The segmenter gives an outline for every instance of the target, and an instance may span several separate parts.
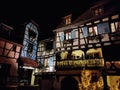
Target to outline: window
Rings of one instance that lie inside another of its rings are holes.
[[[99,15],[103,14],[103,8],[99,8],[95,10],[95,14],[96,16]]]
[[[48,60],[48,66],[51,67],[53,66],[54,62],[54,58],[53,57],[49,57]]]
[[[71,18],[66,18],[66,25],[71,23]]]
[[[66,39],[66,40],[71,39],[71,32],[67,32],[65,33]]]
[[[92,27],[89,27],[89,36],[93,36],[93,32]]]
[[[120,31],[120,22],[113,22],[115,23],[111,23],[111,32],[113,32]]]
[[[32,41],[35,37],[36,39],[36,33],[33,31],[29,29],[29,37]]]
[[[60,32],[60,40],[63,41],[64,41],[64,32]],[[59,32],[58,31],[58,33],[59,33]]]
[[[28,50],[27,51],[28,53],[32,53],[33,49],[33,44],[29,43],[28,46]]]
[[[44,57],[42,55],[40,59],[40,64],[44,65]]]
[[[115,32],[116,31],[115,27],[115,24],[113,23],[111,23],[111,32]]]
[[[97,26],[95,26],[94,25],[93,30],[94,35],[98,35],[98,33]]]
[[[74,39],[76,35],[75,34],[75,30],[71,30],[73,31],[69,31],[65,32],[65,39],[67,40]]]
[[[73,39],[76,37],[76,32],[77,31],[73,30],[72,31],[60,32],[60,39],[61,41]]]
[[[66,25],[71,24],[71,16],[73,15],[69,14],[71,15],[68,15],[64,17],[64,21]]]
[[[95,27],[89,27],[89,36],[94,36],[98,34],[97,27],[98,26],[93,26]]]
[[[110,31],[109,27],[109,23],[107,22],[103,22],[105,23],[101,23],[97,25],[98,29],[98,34],[100,34],[109,33]]]
[[[87,37],[88,35],[88,28],[87,27],[83,27],[82,29],[84,37]]]

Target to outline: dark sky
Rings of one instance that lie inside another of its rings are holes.
[[[53,36],[53,34],[52,30],[56,28],[59,23],[60,25],[61,19],[61,18],[65,16],[66,15],[71,14],[75,17],[77,17],[95,2],[101,0],[13,0],[15,1],[10,0],[6,1],[4,0],[0,2],[0,22],[6,23],[7,24],[13,27],[17,25],[21,24],[31,19],[33,19],[40,27],[40,40],[42,40],[49,37]]]

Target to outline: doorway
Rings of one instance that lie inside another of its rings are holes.
[[[78,90],[78,84],[77,80],[73,77],[71,76],[67,76],[69,77],[65,77],[61,82],[61,90]]]

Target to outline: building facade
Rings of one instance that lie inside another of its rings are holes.
[[[54,43],[55,45],[54,40],[54,38],[49,38],[38,42],[37,56],[37,60],[39,65],[38,69],[37,67],[35,71],[35,75],[36,79],[35,82],[40,85],[41,90],[49,90],[53,88],[53,84],[55,76],[56,71],[55,69],[56,57],[55,59],[56,55],[55,57]],[[46,84],[48,84],[50,85],[46,87]]]
[[[59,58],[56,57],[56,77],[57,79],[54,86],[58,86],[57,90],[98,90],[105,90],[114,88],[119,89],[119,77],[120,79],[119,72],[119,63],[120,57],[119,53],[120,43],[120,26],[119,28],[120,22],[120,13],[119,0],[107,0],[105,1],[101,1],[94,4],[88,10],[75,20],[72,23],[70,19],[73,16],[69,15],[64,17],[64,23],[54,30],[56,36],[55,37],[55,52],[59,52],[55,56],[59,55]],[[77,89],[72,89],[72,88],[76,88]]]
[[[14,41],[13,30],[13,29],[15,29],[10,26],[6,24],[2,23],[0,25],[0,86],[3,86],[9,84],[16,84],[18,81],[18,75],[17,71],[18,73],[18,68],[17,59],[19,58],[21,49],[22,48],[22,44],[20,44]]]
[[[17,60],[18,62],[19,78],[19,82],[23,84],[34,85],[34,78],[35,80],[34,73],[34,68],[38,67],[37,58],[37,48],[38,42],[37,44],[38,40],[39,27],[38,25],[35,21],[31,20],[27,22],[22,25],[19,26],[21,27],[17,27],[19,32],[21,32],[21,36],[19,36],[22,41],[21,42],[23,46],[21,50],[21,53],[19,59]]]
[[[0,74],[1,72],[0,79],[0,85],[7,85],[11,84],[15,85],[19,84],[30,85],[34,85],[34,78],[35,80],[34,73],[34,68],[38,67],[37,58],[37,46],[38,38],[39,26],[32,20],[29,21],[23,24],[13,28],[12,27],[7,25],[3,23],[0,24],[0,58]]]

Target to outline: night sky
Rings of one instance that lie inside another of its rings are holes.
[[[15,1],[10,0],[6,1],[7,0],[4,0],[0,2],[0,22],[2,22],[13,27],[23,23],[31,19],[33,19],[40,27],[40,40],[42,40],[50,37],[54,35],[53,34],[52,30],[54,30],[61,22],[61,18],[69,14],[71,14],[75,17],[77,17],[90,7],[92,4],[101,0],[13,0]]]

